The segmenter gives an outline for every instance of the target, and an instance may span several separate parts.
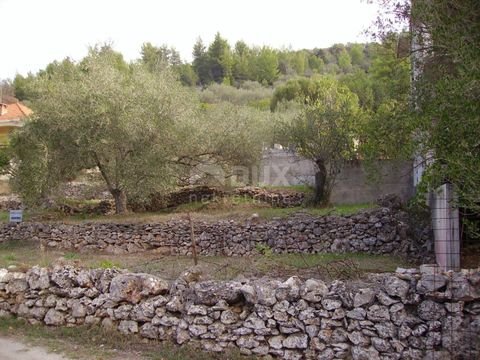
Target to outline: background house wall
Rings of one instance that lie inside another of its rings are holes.
[[[8,140],[8,136],[9,132],[13,129],[10,127],[4,127],[0,126],[0,146],[5,145],[7,144]]]
[[[411,162],[395,162],[388,160],[380,160],[378,164],[379,172],[376,181],[369,179],[367,171],[361,161],[350,161],[337,176],[337,180],[332,193],[331,199],[332,203],[339,204],[364,203],[373,202],[382,195],[393,193],[399,195],[403,200],[407,200],[414,194]],[[314,184],[315,167],[314,163],[301,157],[290,151],[282,149],[270,149],[265,152],[260,165],[259,178],[259,184],[278,186],[287,186],[305,184]]]

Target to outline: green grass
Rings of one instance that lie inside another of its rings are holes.
[[[293,191],[306,193],[308,194],[313,193],[314,190],[313,187],[306,185],[300,185],[280,186],[273,186],[266,185],[261,187],[268,190],[270,190]]]
[[[371,209],[376,207],[377,205],[370,203],[363,204],[349,204],[337,205],[329,207],[323,208],[308,208],[308,212],[313,215],[321,216],[326,215],[352,215],[366,209]]]
[[[32,325],[23,320],[12,317],[0,318],[0,335],[15,338],[33,345],[45,347],[51,351],[62,353],[72,359],[104,360],[113,359],[117,360],[124,359],[175,360],[191,359],[196,360],[218,360],[222,359],[229,360],[247,360],[256,358],[241,356],[238,351],[230,350],[220,353],[208,353],[191,344],[177,346],[170,342],[148,341],[137,336],[125,336],[117,332],[104,329],[99,326],[55,327],[50,327],[39,325]]]
[[[107,216],[100,214],[96,214],[78,213],[80,214],[76,214],[69,216],[62,216],[57,220],[63,220],[77,222],[83,222],[92,220],[96,221],[97,220],[101,220]]]
[[[336,215],[352,215],[366,209],[370,209],[377,206],[373,204],[356,204],[354,205],[340,205],[328,207],[301,207],[301,206],[289,208],[261,208],[256,211],[262,218],[269,219],[276,217],[283,218],[293,214],[301,212],[315,216]]]
[[[212,200],[192,202],[186,204],[182,204],[178,206],[172,210],[168,210],[164,211],[165,213],[172,212],[176,213],[189,212],[219,212],[226,211],[234,209],[240,209],[261,208],[269,206],[268,204],[259,201],[251,198],[247,196],[233,195],[232,196],[218,197]]]
[[[263,275],[283,278],[295,275],[305,279],[310,278],[315,278],[327,281],[332,281],[337,279],[350,280],[363,278],[368,273],[376,273],[391,272],[395,271],[397,267],[410,267],[415,266],[404,259],[395,256],[375,255],[360,253],[328,254],[273,254],[267,250],[260,249],[265,255],[262,257],[257,257],[250,266],[257,269],[257,275],[263,276]]]
[[[12,254],[7,254],[9,255],[4,255],[4,257],[5,261],[12,262],[16,261],[17,260],[16,256]]]
[[[398,257],[385,255],[372,255],[360,253],[334,254],[275,254],[266,246],[258,246],[258,255],[247,257],[199,256],[199,266],[204,275],[204,279],[231,280],[240,275],[248,277],[255,277],[268,276],[286,278],[296,275],[304,278],[315,277],[327,280],[332,276],[323,268],[335,265],[343,270],[353,267],[360,276],[367,272],[392,272],[398,267],[408,267],[412,266],[407,261]],[[127,269],[133,272],[144,272],[153,274],[168,280],[174,280],[186,269],[190,268],[193,264],[193,258],[185,256],[172,256],[159,254],[152,251],[134,254],[117,255],[105,254],[94,252],[86,254],[72,251],[51,250],[40,252],[37,243],[32,241],[9,241],[0,244],[0,269],[13,265],[20,269],[27,269],[37,264],[43,267],[66,263],[88,268],[120,268]]]
[[[406,265],[406,261],[398,257],[394,256],[376,255],[364,253],[344,253],[340,254],[330,253],[324,253],[320,254],[294,254],[276,255],[276,263],[282,264],[300,269],[304,269],[316,267],[322,265],[327,265],[336,262],[348,260],[353,261],[357,264],[359,270],[363,272],[391,272],[395,271],[397,267]]]
[[[282,208],[272,207],[268,204],[248,197],[240,196],[231,196],[208,201],[183,204],[173,209],[167,209],[157,212],[130,213],[119,215],[110,215],[88,214],[84,213],[67,216],[57,211],[41,210],[34,210],[24,211],[24,221],[58,221],[75,223],[80,222],[160,222],[169,220],[176,217],[184,217],[186,213],[191,213],[194,219],[213,221],[221,219],[247,219],[256,212],[262,218],[266,220],[274,218],[285,218],[294,213],[301,212],[315,216],[334,215],[351,215],[365,209],[374,208],[374,204],[339,205],[326,207],[310,207],[300,206],[288,208]],[[92,205],[98,201],[81,201],[69,200],[70,204]],[[5,211],[0,211],[0,222],[8,222],[9,214]]]
[[[91,265],[91,267],[96,268],[106,269],[113,268],[120,268],[123,266],[119,263],[111,260],[105,259],[104,260],[100,260],[100,261]]]
[[[67,252],[63,257],[68,260],[73,260],[78,258],[79,257],[77,253],[71,252]]]
[[[366,209],[374,208],[377,205],[371,203],[361,204],[350,204],[322,207],[308,207],[300,206],[288,208],[271,207],[267,204],[254,199],[236,196],[221,198],[216,201],[196,202],[181,205],[174,210],[175,213],[182,213],[190,212],[204,214],[213,216],[217,215],[221,217],[227,217],[230,215],[233,217],[245,218],[240,215],[250,215],[255,212],[262,218],[267,219],[288,217],[289,215],[300,212],[306,213],[314,216],[337,215],[351,215]]]

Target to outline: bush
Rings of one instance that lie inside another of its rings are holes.
[[[263,103],[269,101],[273,93],[272,89],[264,87],[257,83],[254,87],[251,82],[247,82],[240,88],[236,88],[228,85],[218,84],[213,84],[211,85],[200,93],[200,98],[203,103],[214,104],[224,102],[228,102],[237,105],[247,105],[257,107]]]

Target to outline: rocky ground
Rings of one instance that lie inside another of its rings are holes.
[[[22,342],[17,339],[7,338],[0,338],[0,359],[5,360],[67,360],[67,358],[61,355],[52,353],[46,349],[38,346],[34,346],[28,345]]]

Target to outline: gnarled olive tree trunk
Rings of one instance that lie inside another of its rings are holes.
[[[91,152],[94,158],[98,168],[107,186],[108,190],[114,198],[115,204],[115,208],[116,214],[123,214],[127,212],[127,198],[125,190],[121,189],[118,184],[113,182],[109,173],[107,169],[101,161],[99,156],[95,152]]]
[[[328,185],[327,172],[327,168],[324,160],[320,159],[316,159],[315,162],[317,166],[317,170],[315,174],[315,188],[313,202],[316,205],[324,204],[328,203],[330,194],[330,188]]]
[[[111,189],[110,191],[113,197],[115,202],[115,206],[116,214],[123,214],[127,212],[127,199],[126,195],[124,191],[120,189]]]

